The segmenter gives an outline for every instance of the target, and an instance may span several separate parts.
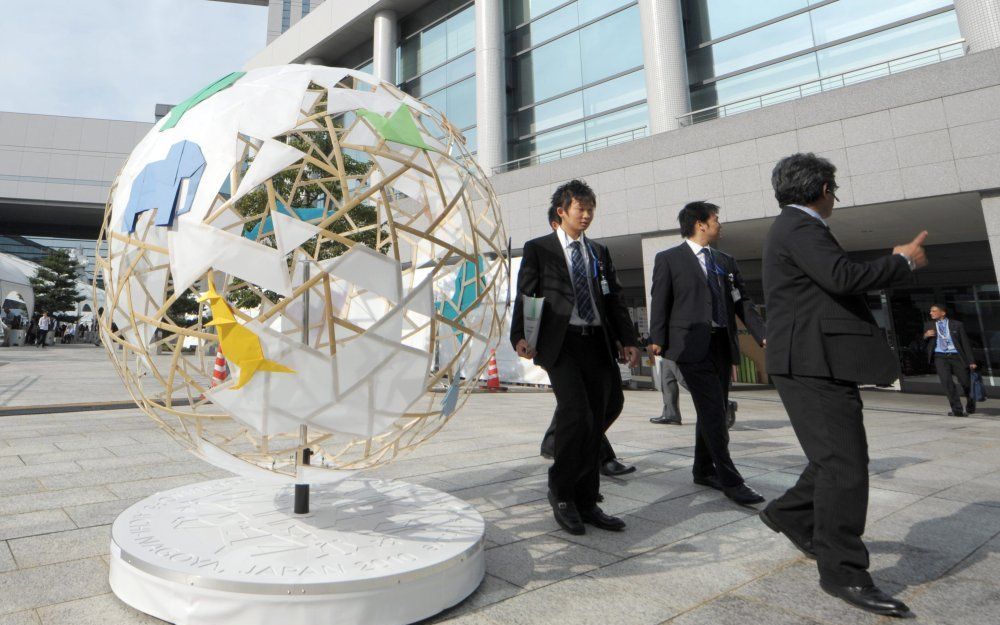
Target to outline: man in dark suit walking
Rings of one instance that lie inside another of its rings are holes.
[[[868,452],[858,383],[888,385],[898,377],[898,365],[868,307],[864,293],[909,280],[912,271],[927,264],[922,244],[928,233],[922,232],[913,241],[872,262],[853,262],[832,234],[826,222],[833,212],[836,186],[834,164],[812,154],[795,154],[779,161],[772,172],[772,185],[781,210],[765,240],[763,254],[763,279],[768,320],[767,371],[777,390],[809,463],[795,485],[760,512],[761,520],[773,531],[783,533],[800,551],[817,560],[822,590],[857,607],[882,615],[909,616],[908,606],[876,588],[868,572],[869,554],[861,538],[865,527],[868,497]]]
[[[605,530],[620,531],[626,526],[622,520],[605,514],[599,506],[599,457],[606,416],[617,415],[623,402],[620,373],[616,361],[616,343],[623,345],[623,354],[634,368],[638,363],[637,337],[628,314],[618,295],[621,289],[607,248],[583,236],[595,216],[596,196],[583,181],[574,180],[557,188],[552,200],[562,222],[554,233],[525,242],[511,327],[511,342],[519,356],[532,359],[547,371],[557,402],[554,462],[549,470],[549,499],[557,523],[572,534],[584,534],[584,522]],[[536,347],[532,348],[524,337],[523,296],[545,297]]]
[[[930,309],[931,322],[925,323],[925,334],[926,348],[930,364],[934,364],[939,377],[948,397],[951,409],[947,416],[960,417],[975,413],[976,403],[971,384],[970,371],[977,368],[972,352],[970,341],[961,322],[947,318],[947,310],[943,304],[933,304]],[[953,377],[958,379],[962,392],[967,398],[965,411],[963,411],[959,392],[954,382]]]
[[[602,438],[599,469],[601,474],[612,477],[633,473],[637,468],[633,465],[626,465],[618,458],[605,433]],[[550,423],[543,437],[540,449],[540,455],[545,458],[552,459],[555,453],[555,435],[559,406],[557,406]],[[605,431],[611,427],[623,409],[624,395],[612,393],[612,399],[611,414],[606,415],[605,422]],[[554,204],[549,207],[547,218],[554,232],[560,228],[561,219],[558,213],[559,206]],[[620,398],[622,401],[613,401]]]
[[[764,341],[765,327],[752,301],[747,295],[736,261],[729,255],[713,250],[709,245],[717,241],[721,232],[718,216],[719,206],[706,202],[691,202],[681,210],[678,217],[684,242],[657,255],[654,264],[651,295],[650,334],[649,352],[676,362],[692,396],[697,413],[696,438],[693,470],[694,482],[720,490],[737,504],[748,505],[763,502],[764,498],[746,484],[731,459],[728,448],[729,438],[726,426],[729,387],[733,363],[739,362],[736,317],[740,318],[759,343]]]

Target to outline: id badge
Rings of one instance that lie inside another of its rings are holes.
[[[739,302],[742,296],[738,288],[734,287],[731,292],[731,295],[734,303],[735,303]]]
[[[610,289],[609,284],[606,279],[602,277],[601,282],[600,280],[602,294],[606,296],[610,294]]]

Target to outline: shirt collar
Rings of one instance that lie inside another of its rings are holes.
[[[703,246],[697,243],[690,239],[685,239],[686,242],[696,256],[698,256],[701,254],[701,250],[706,248],[708,246]]]
[[[826,221],[821,217],[819,213],[812,209],[806,206],[795,204],[788,204],[787,206],[793,207],[802,211],[820,221],[824,226],[829,227]]]
[[[561,227],[557,227],[556,232],[561,244],[564,249],[569,248],[570,244],[574,241]],[[580,241],[582,247],[585,247],[585,237],[582,232],[578,240]]]

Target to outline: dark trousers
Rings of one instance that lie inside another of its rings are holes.
[[[549,471],[549,487],[557,500],[573,502],[581,509],[588,509],[596,504],[599,491],[599,457],[606,416],[614,406],[611,398],[615,387],[620,394],[620,374],[605,344],[603,335],[599,333],[585,336],[567,332],[558,360],[547,370],[557,402],[554,459]]]
[[[693,474],[697,477],[717,476],[724,487],[739,486],[744,480],[732,461],[728,448],[729,437],[726,425],[729,385],[731,374],[731,356],[727,332],[723,329],[712,334],[708,354],[704,360],[699,362],[677,362],[678,366],[691,394],[697,413],[696,435]]]
[[[863,420],[862,401],[856,384],[825,378],[777,375],[770,377],[778,391],[797,437],[808,460],[807,466],[794,486],[767,506],[768,513],[783,527],[803,538],[812,538],[821,579],[836,585],[862,586],[873,583],[868,573],[869,555],[861,537],[865,528],[869,493],[867,440]]]
[[[935,366],[940,380],[945,390],[953,413],[957,414],[963,412],[958,386],[960,384],[962,393],[967,399],[967,408],[965,412],[974,412],[977,405],[971,393],[971,383],[968,369],[957,354],[935,354]],[[958,379],[958,385],[954,382],[953,376]]]
[[[607,437],[606,432],[619,416],[623,408],[624,398],[620,384],[611,390],[609,413],[605,417],[604,427],[599,456],[600,464],[618,458]],[[541,447],[541,453],[555,457],[555,433],[560,407],[557,403],[550,425],[543,436]]]

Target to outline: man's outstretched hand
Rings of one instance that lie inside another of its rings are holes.
[[[923,244],[929,233],[925,230],[920,233],[908,244],[896,246],[893,250],[893,254],[903,254],[912,261],[917,269],[927,266],[928,262]]]

